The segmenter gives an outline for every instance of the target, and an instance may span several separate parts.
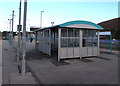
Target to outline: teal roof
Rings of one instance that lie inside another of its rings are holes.
[[[47,29],[58,27],[66,27],[70,25],[79,24],[85,24],[93,26],[101,30],[105,29],[99,25],[96,24],[88,21],[78,20],[74,21],[72,21],[61,24],[53,26],[40,29],[34,31],[37,31]],[[92,29],[92,28],[91,27],[91,29]]]
[[[105,29],[104,28],[94,23],[88,21],[78,20],[76,21],[72,21],[64,23],[59,25],[61,27],[66,27],[70,25],[79,24],[84,24],[91,25],[100,29],[101,30]]]

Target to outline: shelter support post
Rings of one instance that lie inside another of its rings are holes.
[[[79,37],[80,41],[79,39],[79,44],[80,54],[79,52],[80,56],[79,54],[81,60],[82,58],[82,50],[81,50],[83,42],[82,39],[82,30],[78,30],[81,31],[79,33]]]
[[[35,35],[35,47],[37,50],[37,35],[38,35],[36,30]]]
[[[49,28],[49,57],[51,57],[51,30]]]
[[[61,53],[61,28],[58,28],[58,63],[60,61]]]
[[[97,36],[98,34],[98,57],[100,57],[100,42],[99,38],[100,38],[99,34],[99,30]]]

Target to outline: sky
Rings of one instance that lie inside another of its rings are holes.
[[[97,1],[93,0],[86,0],[82,1],[76,0],[66,0],[57,1],[53,0],[49,1],[45,0],[37,0],[31,1],[33,0],[28,0],[27,7],[27,25],[26,30],[29,31],[29,27],[32,26],[40,26],[40,19],[41,11],[45,11],[42,14],[42,27],[48,27],[52,25],[51,22],[54,22],[54,25],[56,25],[64,23],[69,21],[80,20],[90,21],[97,24],[98,23],[118,17],[118,0],[113,0],[115,1],[110,0],[106,0],[102,1],[98,0]],[[15,11],[14,24],[14,31],[17,31],[17,26],[19,22],[19,0],[18,1],[10,0],[9,2],[5,0],[1,0],[3,1],[0,1],[0,12],[1,10],[0,17],[0,31],[9,31],[11,30],[10,27],[8,20],[8,19],[12,18],[12,13],[13,9]],[[22,26],[23,24],[23,20],[24,4],[24,0],[22,0],[22,6],[21,21]]]

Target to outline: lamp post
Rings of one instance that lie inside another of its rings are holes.
[[[14,16],[14,11],[13,9],[12,16],[12,31],[11,35],[12,45],[13,47],[13,30],[14,18],[15,14]]]
[[[54,22],[51,22],[51,23],[53,27]]]
[[[42,13],[45,11],[41,11],[41,15],[40,22],[40,28],[42,28]]]
[[[9,40],[11,40],[11,23],[12,19],[8,19],[10,25],[9,28],[10,31],[9,36]]]
[[[23,31],[22,44],[22,58],[21,62],[22,68],[21,67],[22,73],[22,75],[24,75],[26,70],[26,63],[25,59],[26,55],[26,26],[27,12],[27,0],[24,0],[24,13],[23,26]]]

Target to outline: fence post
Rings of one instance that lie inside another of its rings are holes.
[[[112,32],[110,32],[110,54],[112,54]]]

